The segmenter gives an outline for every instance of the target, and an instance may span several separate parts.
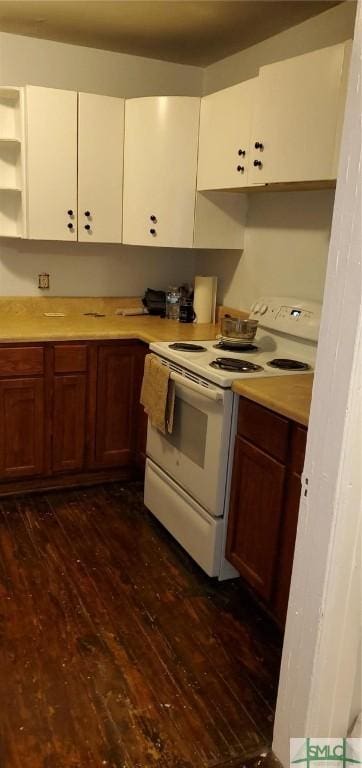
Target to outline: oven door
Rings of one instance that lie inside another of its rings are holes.
[[[147,455],[168,475],[173,479],[213,516],[222,516],[224,511],[225,489],[229,450],[233,401],[232,390],[224,390],[211,384],[204,385],[189,379],[184,374],[172,373],[175,384],[175,407],[173,433],[164,435],[148,422],[147,447]]]

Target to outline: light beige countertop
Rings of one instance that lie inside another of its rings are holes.
[[[186,324],[150,316],[133,316],[125,317],[115,314],[116,310],[125,307],[140,306],[140,299],[118,298],[5,297],[0,297],[0,343],[42,342],[84,340],[108,340],[137,339],[148,344],[157,341],[188,341],[215,339],[220,327],[216,324]],[[311,374],[285,376],[237,381],[233,386],[233,391],[304,425],[308,424],[313,378]],[[83,314],[92,311],[104,313],[105,317],[90,317]],[[65,316],[57,317],[47,317],[44,312],[62,312]]]
[[[234,392],[266,407],[303,425],[308,426],[314,374],[295,374],[284,376],[275,376],[256,379],[240,380],[235,382],[232,388]]]
[[[11,298],[0,297],[0,342],[4,343],[65,341],[70,340],[87,340],[138,339],[146,343],[157,341],[181,341],[206,340],[215,337],[218,331],[217,324],[186,324],[150,316],[133,316],[125,317],[114,314],[118,308],[141,305],[138,299],[112,298],[83,298],[21,297]],[[83,313],[91,311],[105,313],[104,317],[86,317]],[[65,316],[55,317],[45,316],[45,312],[62,312]]]

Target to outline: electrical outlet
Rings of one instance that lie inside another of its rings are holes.
[[[47,273],[39,273],[38,276],[38,288],[41,289],[49,289],[50,287],[50,275]]]

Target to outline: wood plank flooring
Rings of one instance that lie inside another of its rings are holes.
[[[142,485],[113,485],[0,499],[0,671],[0,768],[224,768],[241,766],[245,758],[270,745],[280,656],[280,639],[269,620],[262,615],[238,580],[222,584],[207,578],[142,505]]]

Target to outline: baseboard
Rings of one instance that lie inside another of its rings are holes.
[[[96,485],[109,482],[123,482],[141,478],[141,473],[140,468],[131,466],[122,468],[107,470],[100,470],[88,472],[57,475],[5,482],[0,484],[0,498],[11,495],[15,495],[67,488]]]

